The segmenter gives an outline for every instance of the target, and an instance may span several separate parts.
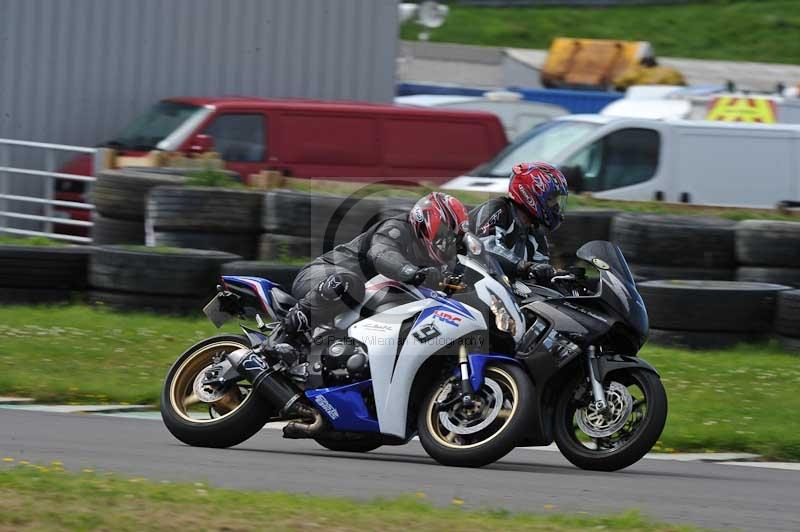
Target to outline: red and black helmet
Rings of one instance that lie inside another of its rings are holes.
[[[537,162],[516,164],[513,168],[508,191],[510,198],[532,218],[547,228],[552,231],[563,221],[568,191],[566,179],[560,170],[546,163]]]
[[[409,221],[415,235],[424,245],[432,259],[441,264],[445,264],[453,258],[457,251],[458,240],[468,229],[468,214],[464,205],[457,199],[447,194],[440,192],[433,192],[422,198],[414,205],[409,215]]]

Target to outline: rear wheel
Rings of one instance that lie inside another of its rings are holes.
[[[221,360],[226,354],[238,349],[249,348],[250,344],[246,337],[235,335],[221,335],[206,339],[193,346],[180,356],[170,369],[162,390],[160,409],[165,426],[180,441],[193,446],[222,448],[236,445],[248,439],[261,429],[273,414],[272,408],[245,383],[236,383],[219,389],[205,386],[201,382],[207,368]]]
[[[597,411],[585,393],[582,400],[575,400],[577,389],[585,385],[583,379],[577,379],[563,389],[556,405],[554,435],[557,446],[565,457],[576,466],[586,470],[613,471],[628,467],[642,458],[655,444],[662,432],[667,417],[667,396],[658,375],[650,371],[635,369],[618,371],[608,375],[603,385],[609,407],[605,414]]]
[[[445,465],[467,467],[479,467],[496,461],[504,456],[518,444],[533,421],[533,386],[527,374],[516,365],[503,363],[486,366],[483,386],[473,394],[473,405],[466,405],[456,396],[461,382],[454,376],[441,380],[425,398],[418,413],[418,429],[420,441],[427,453],[438,462]]]

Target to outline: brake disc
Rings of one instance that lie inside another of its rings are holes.
[[[605,390],[606,401],[608,406],[608,411],[604,413],[598,410],[593,403],[583,408],[578,411],[577,424],[581,431],[593,438],[603,438],[608,437],[620,430],[627,422],[631,414],[633,406],[633,399],[627,387],[613,380]]]
[[[205,372],[212,366],[210,366],[197,374],[193,386],[193,390],[202,403],[214,403],[224,396],[227,392],[226,387],[218,386],[211,384],[203,384],[205,377]]]
[[[482,400],[486,401],[493,400],[493,405],[480,422],[474,425],[465,425],[458,418],[459,413],[456,409],[461,407],[461,405],[456,405],[450,408],[448,412],[439,412],[439,420],[442,425],[447,431],[460,435],[465,435],[477,433],[489,426],[491,423],[495,421],[503,405],[504,398],[502,390],[498,384],[493,380],[487,377],[484,380],[485,387],[492,391],[488,395],[485,391],[481,395],[483,396]]]

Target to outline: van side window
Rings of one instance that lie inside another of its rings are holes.
[[[660,136],[657,131],[641,128],[629,128],[616,131],[586,147],[566,161],[565,166],[579,166],[583,173],[583,189],[589,191],[608,190],[645,182],[654,176],[658,167],[660,150]]]
[[[230,162],[259,162],[265,159],[266,136],[265,131],[265,116],[258,114],[223,114],[214,119],[204,132],[212,137],[214,142],[214,150],[219,153],[223,160]]]

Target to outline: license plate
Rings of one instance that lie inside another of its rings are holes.
[[[219,328],[226,323],[235,317],[229,313],[222,310],[221,305],[220,296],[216,295],[203,309],[203,312],[216,327]]]

